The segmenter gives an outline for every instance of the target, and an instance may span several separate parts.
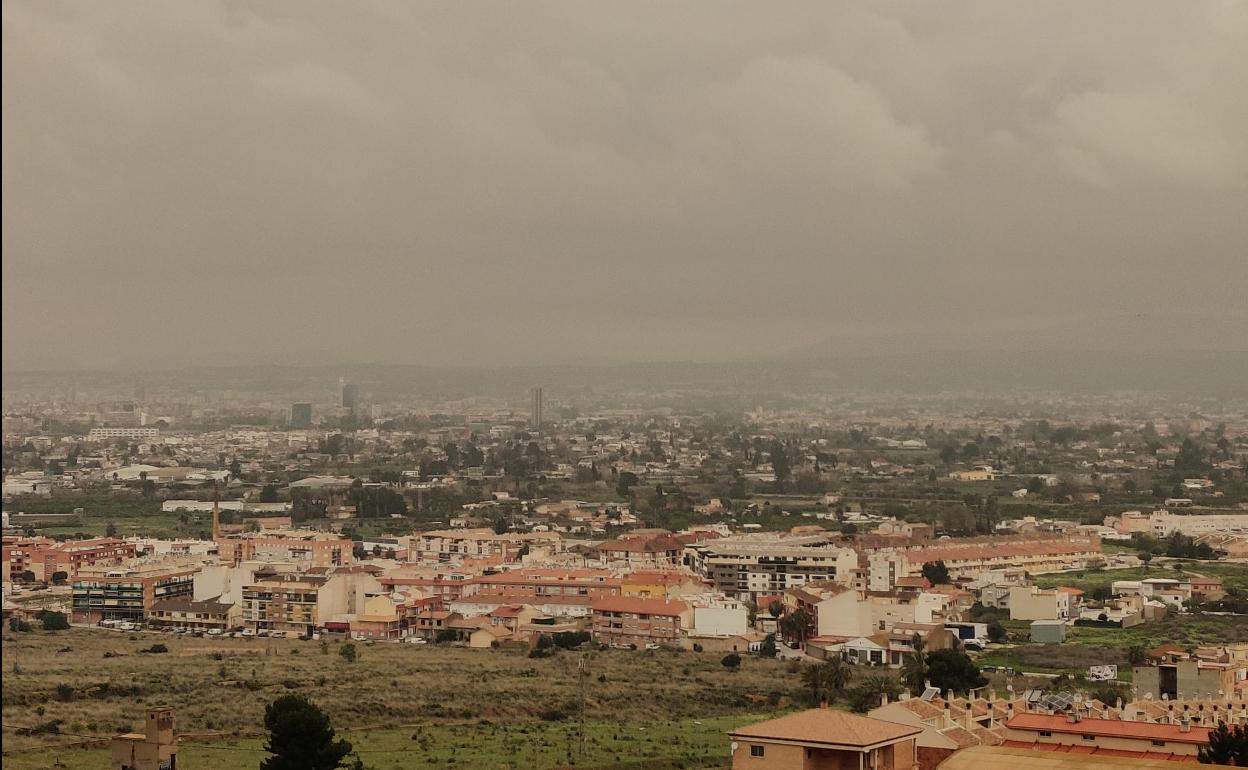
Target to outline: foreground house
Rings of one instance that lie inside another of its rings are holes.
[[[732,742],[733,770],[818,770],[843,768],[847,770],[914,770],[917,766],[916,737],[922,732],[920,728],[824,708],[805,711],[729,731]]]

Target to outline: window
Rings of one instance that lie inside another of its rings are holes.
[[[1050,737],[1052,736],[1052,732],[1048,730],[1043,730],[1039,731],[1040,736],[1045,737]]]
[[[1153,746],[1164,747],[1167,743],[1163,740],[1152,740],[1151,742]]]
[[[758,745],[751,745],[751,757],[764,757],[764,746]]]
[[[1095,736],[1093,735],[1089,735],[1085,734],[1081,736],[1082,740],[1087,741],[1095,741]]]

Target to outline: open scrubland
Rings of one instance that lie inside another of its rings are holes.
[[[341,642],[185,638],[76,628],[71,631],[11,633],[4,644],[5,769],[49,767],[58,759],[68,767],[100,767],[106,748],[63,748],[90,736],[107,736],[141,727],[145,707],[161,704],[175,707],[184,742],[180,767],[253,768],[259,761],[264,707],[281,693],[302,692],[324,707],[370,767],[553,767],[573,762],[582,767],[698,767],[728,764],[727,728],[769,716],[803,694],[794,664],[748,657],[737,672],[722,667],[720,654],[609,650],[586,654],[587,675],[577,673],[582,653],[567,650],[545,658],[531,658],[522,650],[484,650],[386,643],[356,645],[359,660],[351,664],[338,653]],[[166,653],[142,652],[156,644],[167,645]]]

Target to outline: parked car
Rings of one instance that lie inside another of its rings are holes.
[[[249,638],[253,637],[257,634],[254,629],[247,628],[242,630],[241,633],[242,637]]]
[[[406,637],[403,641],[410,644],[427,644],[426,640],[420,637]]]
[[[279,630],[275,630],[268,633],[271,638],[286,638],[286,632]]]

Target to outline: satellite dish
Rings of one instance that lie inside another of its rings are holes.
[[[730,745],[731,752],[735,753],[738,747],[738,743],[736,741],[732,741]]]

